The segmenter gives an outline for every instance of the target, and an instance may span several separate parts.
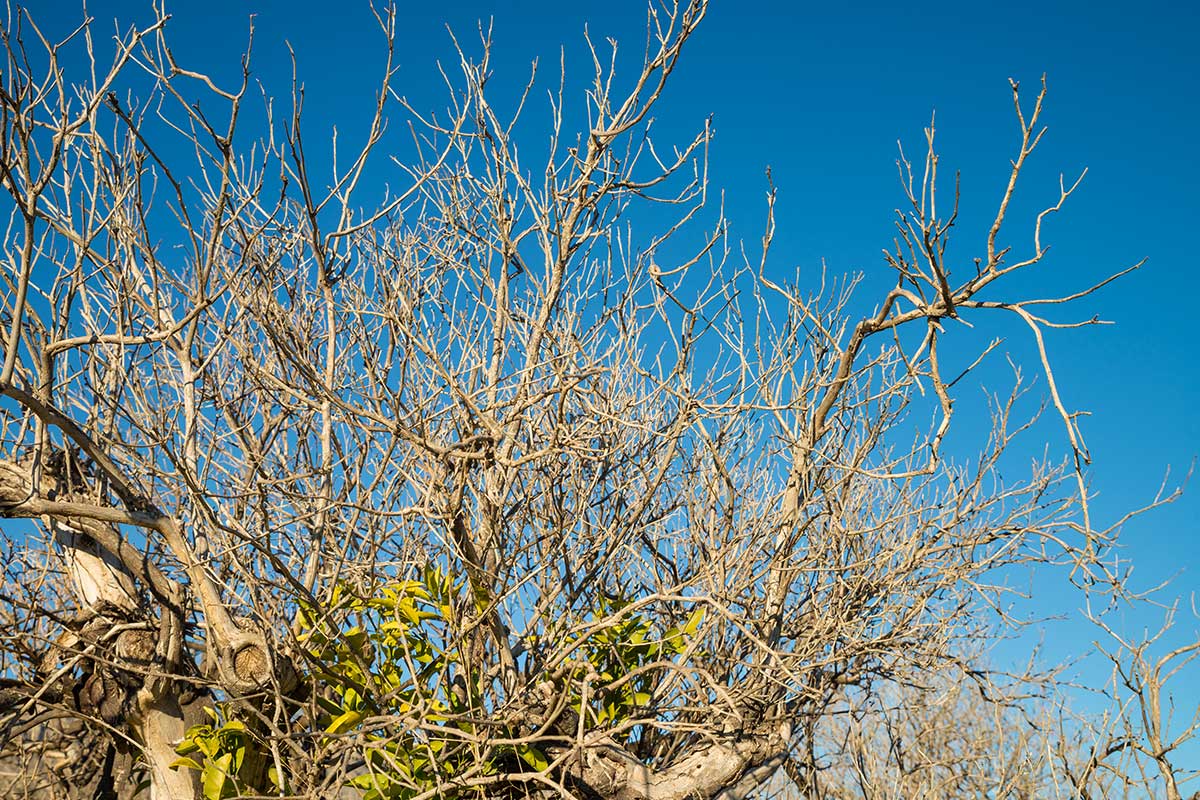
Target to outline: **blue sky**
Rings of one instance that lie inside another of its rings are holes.
[[[922,130],[936,108],[944,167],[962,171],[963,204],[957,251],[965,265],[979,251],[1017,143],[1007,78],[1017,78],[1031,101],[1043,72],[1051,86],[1044,120],[1050,127],[1013,206],[1011,244],[1028,247],[1027,225],[1038,207],[1056,200],[1058,174],[1089,175],[1062,213],[1048,222],[1045,238],[1054,244],[1050,258],[1012,288],[1017,297],[1073,291],[1146,257],[1146,267],[1078,305],[1077,319],[1098,314],[1116,325],[1050,335],[1048,341],[1067,404],[1093,412],[1082,426],[1092,451],[1096,517],[1102,524],[1151,499],[1168,467],[1181,477],[1200,451],[1200,381],[1194,325],[1200,275],[1194,260],[1200,207],[1200,157],[1193,143],[1200,128],[1200,60],[1194,40],[1200,26],[1198,7],[1182,3],[754,3],[715,2],[682,62],[658,115],[659,140],[684,142],[710,113],[714,117],[711,183],[724,191],[734,232],[751,246],[761,237],[765,168],[770,164],[779,190],[775,265],[783,274],[827,263],[832,272],[861,271],[888,282],[879,253],[891,241],[893,212],[902,199],[896,177],[896,140],[903,139],[911,156],[921,154]],[[286,96],[290,71],[284,40],[294,45],[307,91],[309,125],[320,134],[334,121],[349,134],[369,110],[383,54],[366,2],[206,1],[173,4],[175,53],[181,62],[235,69],[250,11],[257,12],[255,69],[274,95]],[[518,91],[535,57],[552,85],[563,44],[568,69],[588,70],[581,44],[585,21],[597,40],[614,36],[632,67],[644,38],[644,5],[633,0],[563,5],[557,2],[404,4],[399,15],[398,89],[419,108],[443,105],[436,60],[454,61],[446,24],[472,45],[476,20],[494,18],[494,81]],[[1177,502],[1128,525],[1124,554],[1136,564],[1135,580],[1146,587],[1175,574],[1171,596],[1200,591],[1200,501],[1197,487]],[[1011,325],[984,320],[979,336],[1006,335],[1002,352],[1029,359],[1029,336]],[[1059,627],[1050,651],[1077,652],[1094,636],[1091,629],[1073,624]],[[149,7],[110,0],[88,4],[100,21]],[[1072,612],[1071,597],[1039,589],[1044,608]],[[1029,452],[1063,447],[1059,428],[1049,427]],[[1195,669],[1178,687],[1181,697],[1200,696]],[[69,3],[38,0],[32,10],[59,13]],[[544,94],[535,93],[530,119],[543,120]],[[1199,622],[1183,616],[1179,634],[1195,635]],[[1131,613],[1124,623],[1134,629],[1153,618]]]

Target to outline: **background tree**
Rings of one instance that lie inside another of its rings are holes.
[[[1130,750],[1112,739],[1089,748],[1041,726],[1055,674],[994,675],[977,644],[1004,631],[1005,569],[1030,564],[1054,567],[1092,597],[1122,600],[1125,576],[1108,556],[1117,531],[1091,520],[1078,415],[1061,400],[1043,338],[1051,308],[1080,300],[1116,275],[1065,297],[1008,298],[1010,276],[1043,261],[1042,223],[1079,185],[1068,181],[1024,232],[1032,244],[1006,245],[1009,201],[1040,138],[1045,84],[1032,100],[1011,86],[1019,145],[995,217],[965,262],[947,251],[959,194],[947,201],[931,123],[921,164],[900,160],[904,206],[886,262],[895,284],[861,316],[855,278],[782,279],[771,265],[775,188],[767,193],[765,233],[756,253],[737,245],[709,195],[706,158],[711,128],[670,149],[651,141],[651,113],[707,9],[703,0],[650,9],[641,69],[619,76],[617,54],[592,45],[595,78],[577,100],[565,74],[550,99],[549,142],[522,137],[536,75],[513,108],[490,102],[489,32],[461,57],[444,111],[415,110],[393,88],[394,15],[377,15],[388,55],[365,142],[333,141],[331,174],[321,177],[302,123],[303,85],[294,81],[290,114],[256,103],[249,50],[233,87],[174,59],[167,15],[118,36],[113,64],[102,68],[90,22],[57,41],[21,11],[6,29],[0,169],[10,220],[5,232],[2,515],[40,522],[9,527],[0,723],[17,790],[49,796],[130,795],[143,783],[153,798],[244,795],[405,797],[741,798],[772,786],[802,797],[892,796],[1037,796],[1069,773],[1081,789],[1115,779],[1098,768]],[[993,403],[992,429],[966,462],[942,454],[957,395],[994,344],[944,372],[943,348],[965,318],[1009,314],[1027,326],[1072,458],[1006,481],[997,472],[1007,446],[1033,424],[1017,412],[1023,373]],[[375,193],[383,131],[396,118],[412,125],[411,150],[391,154],[406,183]],[[1150,724],[1133,733],[1168,782],[1174,773]]]

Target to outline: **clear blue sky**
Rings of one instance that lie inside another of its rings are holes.
[[[760,237],[767,164],[780,188],[775,265],[782,271],[828,263],[832,271],[864,270],[886,279],[879,253],[891,241],[893,210],[901,201],[894,169],[898,137],[919,156],[922,128],[936,108],[944,167],[962,169],[964,202],[957,252],[964,260],[978,253],[1016,142],[1007,78],[1019,79],[1031,100],[1042,72],[1048,75],[1047,135],[1013,208],[1014,231],[1057,193],[1057,174],[1091,169],[1081,189],[1046,229],[1053,253],[1016,291],[1048,294],[1081,287],[1146,257],[1146,267],[1080,304],[1078,318],[1099,314],[1117,325],[1052,335],[1048,339],[1066,401],[1094,412],[1083,424],[1093,457],[1094,511],[1101,524],[1152,498],[1168,466],[1180,477],[1200,451],[1200,383],[1195,330],[1200,274],[1195,257],[1200,216],[1200,161],[1195,144],[1200,126],[1200,11],[1183,2],[1104,3],[763,3],[715,2],[672,83],[659,114],[659,141],[684,141],[709,114],[714,115],[713,184],[724,189],[735,232],[752,245]],[[284,39],[293,44],[308,93],[308,124],[319,133],[335,120],[347,135],[369,110],[383,53],[366,2],[205,1],[171,5],[179,61],[235,69],[250,11],[257,12],[255,68],[273,94],[286,96],[290,71]],[[634,61],[644,40],[644,6],[637,0],[605,3],[405,3],[399,16],[398,87],[420,109],[443,105],[435,61],[454,61],[446,24],[472,44],[476,20],[494,18],[493,80],[517,90],[536,56],[552,83],[561,45],[567,45],[567,69],[588,70],[581,46],[585,21],[598,41],[612,35]],[[1200,591],[1200,485],[1183,499],[1127,526],[1125,555],[1136,564],[1135,580],[1147,586],[1176,573],[1173,595]],[[1079,650],[1092,636],[1091,629],[1066,626],[1051,642],[1061,653]],[[101,21],[138,12],[138,2],[108,0],[88,4]],[[983,329],[1010,337],[1003,349],[1028,359],[1028,337],[1014,327]],[[31,7],[62,14],[70,0],[38,0]],[[1179,698],[1200,697],[1195,669]],[[530,118],[543,119],[545,92],[535,94]],[[1045,429],[1054,453],[1062,444],[1057,428]],[[1194,635],[1199,623],[1184,616],[1181,633]],[[1069,598],[1045,595],[1048,609]],[[1027,248],[1023,234],[1009,241]]]

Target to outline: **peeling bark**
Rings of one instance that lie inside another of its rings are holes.
[[[185,736],[186,728],[183,711],[176,697],[171,693],[146,691],[139,699],[141,743],[150,774],[150,800],[184,800],[191,797],[198,797],[198,774],[192,770],[171,768],[170,764],[178,758],[174,747]]]

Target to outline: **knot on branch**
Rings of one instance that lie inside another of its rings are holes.
[[[254,643],[243,645],[233,653],[233,670],[236,677],[241,681],[251,684],[262,684],[265,678],[269,675],[270,663],[264,648]]]
[[[268,645],[260,633],[244,632],[230,644],[220,649],[221,656],[218,662],[218,672],[226,689],[239,694],[252,694],[277,686],[282,694],[289,695],[297,689],[300,683],[298,675],[290,660],[281,654],[272,659]]]
[[[81,671],[77,700],[80,711],[97,717],[112,726],[122,726],[138,712],[137,695],[148,684],[153,674],[162,670],[162,657],[157,651],[157,634],[149,625],[104,613],[85,616],[86,621],[77,633],[68,633],[59,640],[43,667],[57,659],[69,666],[75,662]],[[107,613],[118,610],[106,607]]]
[[[112,674],[104,670],[95,671],[85,679],[79,695],[80,711],[97,717],[109,725],[118,726],[129,716],[133,707],[130,701],[134,693]]]

